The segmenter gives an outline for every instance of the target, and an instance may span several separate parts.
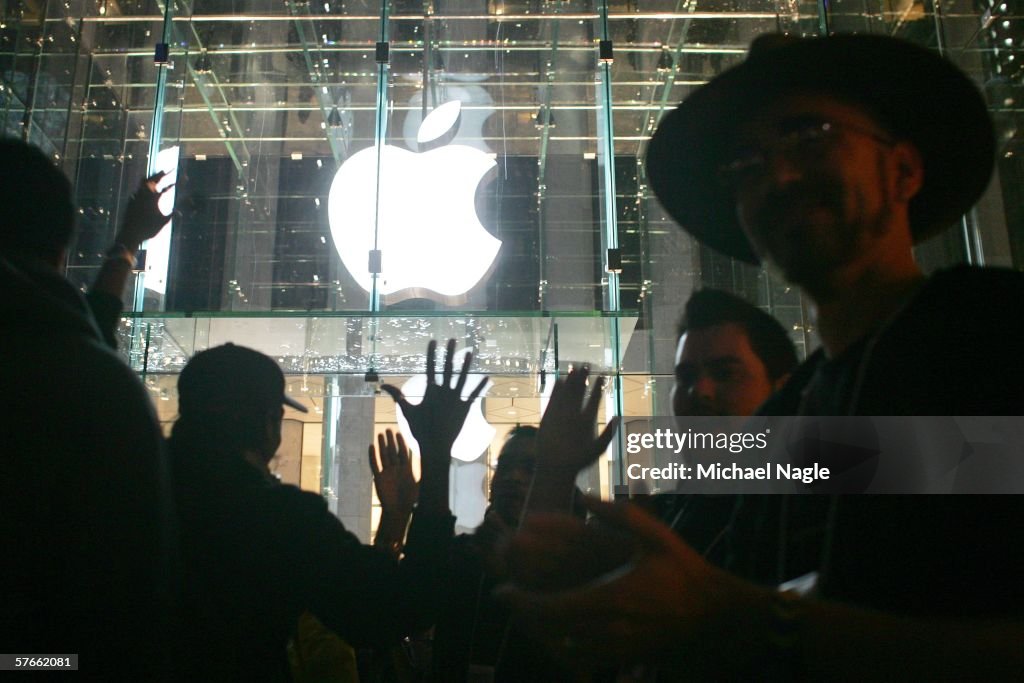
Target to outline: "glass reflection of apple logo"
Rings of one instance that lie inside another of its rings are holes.
[[[377,195],[377,149],[373,146],[355,154],[340,167],[330,188],[328,208],[332,237],[343,264],[363,290],[371,291],[372,279],[367,266],[369,253],[374,247],[375,212],[379,202],[379,234],[377,244],[382,253],[382,273],[377,286],[381,295],[397,300],[411,296],[422,296],[416,290],[429,290],[445,298],[456,298],[472,289],[490,270],[501,244],[480,223],[475,211],[475,194],[480,181],[497,163],[488,155],[470,146],[447,144],[417,154],[388,144],[381,149],[379,199]],[[422,146],[439,139],[455,127],[461,112],[461,102],[453,100],[434,109],[421,123],[416,141]]]

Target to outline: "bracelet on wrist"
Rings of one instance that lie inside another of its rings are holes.
[[[134,252],[130,250],[127,246],[122,243],[114,243],[105,253],[105,257],[108,259],[120,259],[126,262],[132,267],[134,268],[136,260]]]

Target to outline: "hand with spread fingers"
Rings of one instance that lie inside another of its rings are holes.
[[[538,456],[534,480],[526,508],[528,512],[571,510],[575,478],[580,471],[593,463],[607,448],[616,430],[619,418],[613,418],[599,435],[595,437],[595,423],[604,385],[604,377],[597,378],[595,385],[587,397],[588,368],[571,371],[567,378],[556,382],[540,425],[538,435]]]
[[[462,428],[472,404],[486,386],[487,378],[482,379],[466,398],[462,398],[472,360],[472,352],[467,352],[457,378],[453,381],[453,358],[455,351],[455,339],[448,341],[443,367],[441,382],[436,382],[436,342],[432,340],[427,348],[427,384],[423,399],[419,404],[411,404],[397,387],[383,384],[380,388],[391,396],[402,411],[419,446],[422,466],[422,479],[420,489],[420,505],[443,506],[447,510],[448,500],[448,473],[452,447]]]
[[[374,543],[378,547],[384,547],[394,554],[399,554],[403,546],[405,533],[417,499],[418,485],[413,475],[411,461],[411,453],[407,447],[401,434],[396,435],[389,429],[383,434],[378,434],[379,461],[373,445],[369,445],[369,462],[378,498],[381,504],[381,520]]]

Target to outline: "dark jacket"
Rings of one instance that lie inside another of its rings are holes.
[[[389,644],[431,625],[439,598],[438,588],[454,525],[453,517],[416,513],[410,528],[405,559],[399,564],[385,551],[364,545],[329,511],[322,497],[281,483],[241,459],[185,442],[176,435],[170,440],[182,530],[183,557],[186,569],[185,644],[184,679],[189,680],[252,681],[289,680],[285,647],[301,613],[307,610],[353,646]]]
[[[761,407],[762,415],[952,416],[1024,415],[1024,365],[1019,357],[1024,346],[1024,274],[1006,269],[960,267],[936,273],[907,305],[880,330],[831,360],[817,352],[796,370],[786,386]],[[1019,495],[850,495],[831,498],[833,524],[828,525],[822,592],[826,597],[900,614],[952,617],[1020,617],[1024,612],[1023,560],[1018,545],[1024,533],[1024,499]],[[821,504],[811,496],[794,498],[793,507]]]
[[[104,344],[82,296],[57,273],[44,267],[0,259],[0,387],[0,534],[5,548],[0,555],[0,644],[10,653],[79,653],[80,673],[102,679],[149,680],[160,677],[166,666],[172,532],[169,495],[159,428],[147,393],[132,371]]]
[[[1024,365],[1019,358],[1024,342],[1024,273],[1003,269],[960,266],[934,274],[914,298],[876,333],[865,338],[832,360],[818,350],[796,369],[788,382],[759,409],[761,415],[795,415],[799,414],[892,416],[931,415],[1024,415]]]

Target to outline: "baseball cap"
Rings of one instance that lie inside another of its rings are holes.
[[[305,406],[285,394],[285,382],[283,373],[275,361],[264,354],[249,348],[230,343],[196,353],[184,368],[178,380],[179,413],[185,415],[194,412],[221,412],[236,406],[253,407],[271,407],[282,404],[304,413],[309,411]]]

